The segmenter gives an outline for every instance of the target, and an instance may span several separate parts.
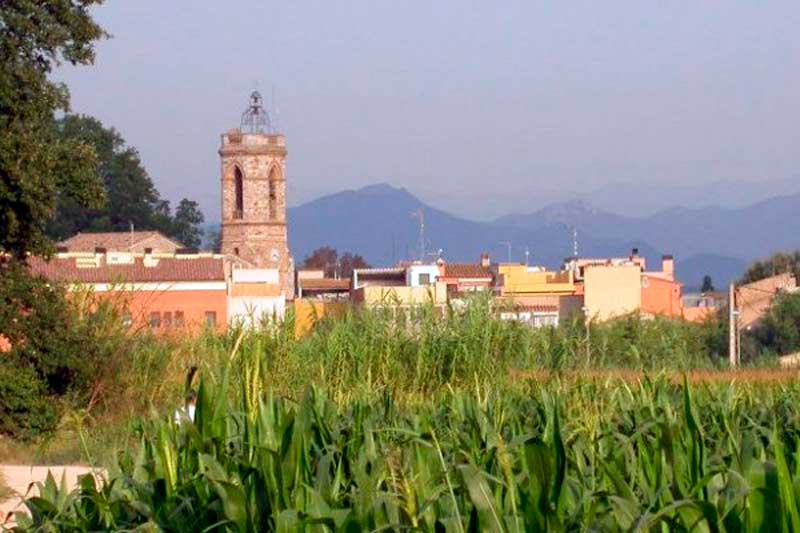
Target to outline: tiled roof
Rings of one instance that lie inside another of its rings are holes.
[[[445,277],[460,278],[491,278],[493,277],[491,268],[475,263],[445,263]]]
[[[341,279],[319,278],[311,278],[309,279],[302,279],[297,281],[303,290],[348,290],[350,286],[350,278]]]
[[[135,257],[133,264],[109,264],[104,261],[105,256],[101,256],[101,266],[78,267],[75,257],[53,257],[49,262],[37,257],[31,257],[28,262],[32,271],[51,280],[78,283],[153,282],[211,281],[221,281],[225,280],[223,259],[210,257],[158,258],[155,266],[145,266],[142,257]]]
[[[59,243],[59,246],[67,247],[71,252],[92,252],[98,247],[104,248],[108,251],[129,251],[147,246],[154,248],[154,251],[171,252],[184,246],[157,231],[137,231],[135,232],[111,232],[79,233]]]

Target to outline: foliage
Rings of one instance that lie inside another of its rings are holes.
[[[61,60],[76,65],[92,63],[94,56],[93,43],[105,34],[90,16],[87,9],[102,0],[55,0],[48,2],[0,2],[0,141],[0,249],[23,260],[28,253],[47,253],[51,249],[44,229],[54,214],[58,198],[67,199],[81,206],[95,206],[102,200],[102,190],[94,172],[95,154],[91,147],[76,140],[65,140],[58,137],[51,126],[54,113],[68,108],[69,99],[66,86],[48,81],[48,76]]]
[[[0,434],[19,440],[26,441],[53,431],[57,425],[59,412],[58,404],[53,402],[43,382],[32,368],[17,365],[5,360],[0,360]]]
[[[782,252],[776,253],[764,260],[754,262],[748,268],[739,283],[749,283],[770,277],[778,274],[787,273],[792,273],[796,278],[800,280],[800,250],[792,252]]]
[[[713,292],[716,290],[713,284],[712,279],[710,275],[706,275],[703,277],[702,284],[700,290],[703,293]]]
[[[626,530],[797,531],[800,521],[795,486],[799,482],[797,448],[800,424],[793,407],[800,398],[800,387],[725,383],[695,388],[659,377],[632,383],[611,379],[507,383],[479,382],[470,387],[442,388],[424,396],[406,397],[382,388],[337,399],[336,387],[310,388],[297,401],[279,396],[263,381],[269,374],[267,352],[238,348],[223,366],[207,372],[200,383],[196,422],[177,424],[167,415],[142,424],[137,449],[123,451],[105,484],[86,475],[72,495],[51,477],[41,487],[42,497],[27,500],[30,516],[17,515],[20,530],[300,531],[426,530],[433,531]]]
[[[772,306],[753,334],[763,348],[775,354],[783,355],[800,351],[800,294],[779,293],[775,298]]]
[[[127,144],[118,131],[113,128],[107,128],[98,120],[88,116],[68,114],[54,123],[54,128],[57,136],[66,142],[77,142],[93,147],[97,155],[97,173],[103,185],[106,201],[101,205],[88,208],[69,198],[60,198],[56,216],[49,222],[48,233],[52,238],[63,239],[82,231],[127,231],[132,227],[142,230],[158,230],[190,247],[200,246],[202,231],[198,226],[205,220],[196,202],[184,199],[178,205],[173,216],[169,202],[162,199],[141,161],[138,151]]]
[[[351,277],[354,269],[359,268],[371,268],[361,255],[348,252],[339,255],[338,251],[331,247],[327,246],[323,246],[314,250],[310,255],[304,258],[303,264],[302,268],[323,270],[326,277],[332,278],[337,277],[347,278]]]

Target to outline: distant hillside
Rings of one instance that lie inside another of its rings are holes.
[[[418,221],[410,215],[421,207],[424,213],[427,249],[432,252],[441,248],[446,259],[454,261],[477,261],[481,252],[488,251],[495,260],[507,260],[507,246],[503,242],[512,242],[512,261],[523,261],[525,246],[529,248],[531,262],[556,268],[572,251],[572,228],[558,220],[552,220],[530,229],[489,222],[476,222],[453,216],[423,203],[405,190],[382,184],[329,195],[288,210],[290,246],[295,257],[299,262],[316,247],[327,245],[340,249],[358,252],[373,264],[388,265],[401,259],[416,258],[418,254]],[[638,246],[641,253],[655,261],[661,254],[644,242],[633,239],[609,239],[597,238],[580,235],[580,250],[584,256],[627,255],[632,247]]]

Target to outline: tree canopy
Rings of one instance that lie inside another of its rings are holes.
[[[169,202],[161,198],[153,182],[143,165],[137,150],[128,145],[117,130],[105,127],[95,118],[77,115],[67,115],[55,122],[54,128],[58,137],[66,141],[74,141],[93,147],[97,158],[97,173],[105,193],[105,201],[99,205],[89,207],[82,205],[70,198],[60,198],[56,214],[48,226],[48,235],[55,239],[63,239],[81,231],[127,231],[132,225],[138,230],[158,230],[190,247],[200,246],[203,231],[198,227],[205,219],[196,202],[186,199],[181,200],[173,214]]]
[[[780,252],[772,255],[766,259],[753,262],[748,268],[739,283],[749,283],[770,277],[778,274],[791,273],[800,281],[800,250],[792,252]]]
[[[51,249],[45,228],[53,216],[58,201],[67,200],[81,206],[92,207],[102,203],[103,191],[96,173],[96,155],[92,147],[78,140],[59,137],[52,126],[54,113],[69,109],[69,96],[65,85],[49,81],[48,76],[61,61],[76,65],[92,64],[94,57],[94,42],[106,35],[89,14],[88,9],[103,0],[51,0],[47,2],[0,2],[0,142],[0,249],[19,259],[24,259],[28,253],[48,253]]]
[[[361,255],[347,252],[340,255],[336,249],[328,246],[323,246],[314,250],[311,254],[304,258],[302,268],[307,269],[316,269],[323,270],[326,277],[337,277],[348,278],[352,276],[353,270],[357,268],[371,268]]]

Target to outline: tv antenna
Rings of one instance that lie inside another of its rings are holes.
[[[577,228],[573,227],[573,257],[576,258],[578,257],[578,235]]]
[[[499,244],[507,247],[507,262],[511,264],[512,247],[512,243],[509,241],[500,241]]]
[[[419,220],[419,260],[424,261],[426,255],[425,250],[425,234],[424,213],[421,207],[416,210],[417,211],[412,212],[411,216]]]

